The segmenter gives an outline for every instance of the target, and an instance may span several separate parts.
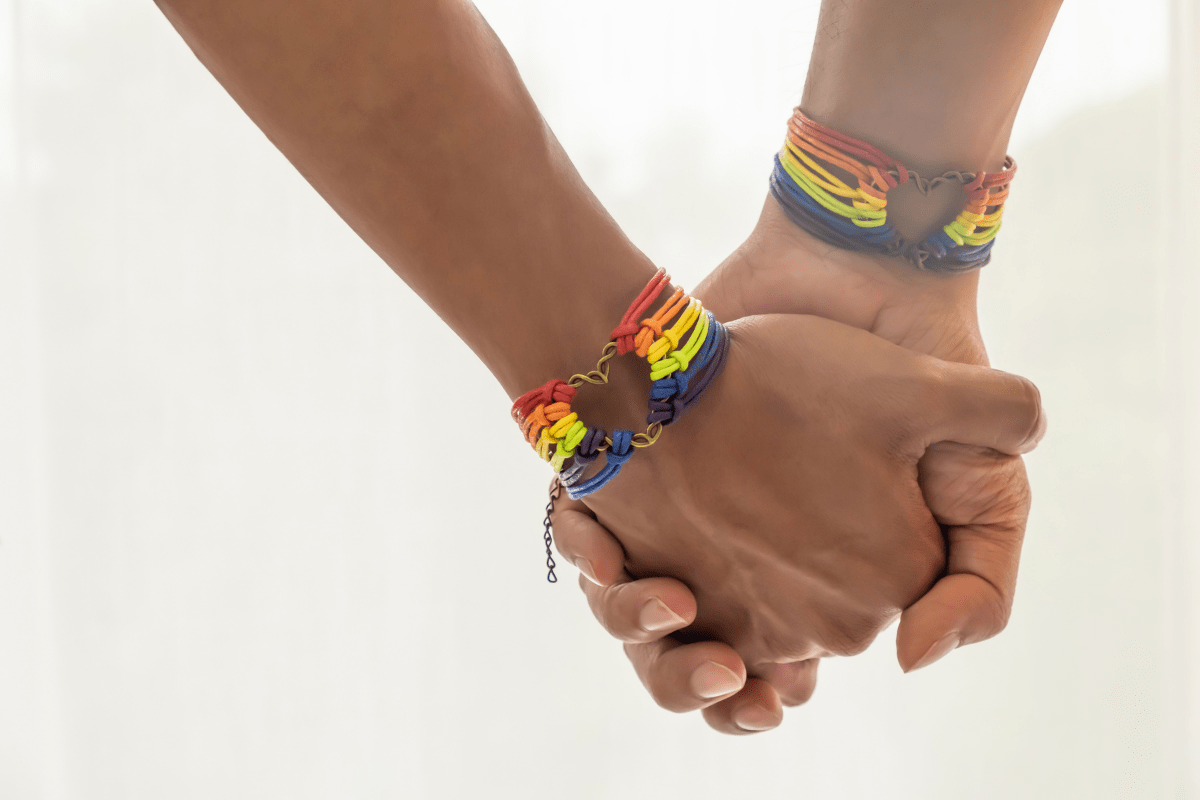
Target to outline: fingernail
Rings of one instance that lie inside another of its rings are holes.
[[[639,613],[639,623],[643,629],[649,632],[659,631],[664,629],[681,627],[685,622],[683,618],[675,613],[658,598],[653,598],[644,604]]]
[[[942,658],[957,647],[960,643],[960,632],[952,631],[934,643],[917,662],[910,667],[906,672],[914,671],[930,665]]]
[[[698,696],[707,699],[730,694],[740,689],[743,685],[743,681],[736,673],[721,665],[710,661],[703,664],[692,673],[691,680],[692,691]]]
[[[588,559],[584,558],[579,558],[573,561],[573,563],[587,578],[598,585],[601,585],[595,575],[594,567]]]
[[[744,730],[756,732],[772,729],[779,725],[776,716],[761,706],[754,704],[750,704],[738,709],[733,715],[733,720],[738,727]]]

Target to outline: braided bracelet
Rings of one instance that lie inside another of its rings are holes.
[[[904,257],[920,269],[939,272],[959,272],[988,264],[1016,166],[1011,157],[1006,157],[1002,172],[949,172],[928,181],[876,147],[812,121],[797,107],[789,123],[789,134],[784,146],[776,157],[770,185],[772,193],[794,223],[821,240],[840,248]],[[887,218],[887,193],[896,186],[910,181],[924,194],[944,182],[957,181],[963,184],[965,206],[954,220],[919,243],[907,243]],[[840,177],[849,174],[849,182]]]
[[[707,327],[714,333],[705,339],[696,356],[689,365],[683,361],[681,367],[656,379],[652,387],[650,397],[648,423],[666,425],[678,420],[685,409],[698,401],[712,384],[713,379],[723,368],[728,350],[728,335],[725,327],[715,320],[711,312],[706,312]],[[698,374],[702,376],[693,383]]]
[[[595,492],[614,478],[637,449],[655,444],[664,426],[678,419],[684,408],[696,403],[722,370],[728,349],[728,332],[699,301],[677,289],[655,314],[640,320],[671,280],[661,268],[628,308],[603,350],[595,369],[564,380],[554,379],[520,397],[513,404],[512,415],[529,443],[541,457],[551,463],[572,500]],[[646,358],[651,367],[652,386],[646,430],[638,434],[628,430],[614,430],[610,436],[603,428],[587,426],[570,407],[578,388],[585,383],[607,384],[611,358],[631,351]],[[606,456],[603,467],[586,479],[583,475],[602,451]]]

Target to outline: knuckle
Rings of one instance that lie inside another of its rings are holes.
[[[786,679],[781,681],[775,687],[784,706],[795,707],[806,703],[813,696],[816,686],[816,666],[818,662],[814,659],[804,661],[789,665],[791,673]]]
[[[640,594],[636,583],[626,583],[605,587],[600,587],[597,591],[599,595],[595,610],[598,618],[611,636],[627,643],[643,643],[652,641],[659,637],[642,628],[638,619]]]
[[[781,629],[775,626],[763,626],[755,630],[751,640],[758,643],[751,652],[757,657],[753,660],[772,661],[801,661],[818,655],[822,647],[814,638],[815,631],[807,628]]]
[[[805,685],[788,690],[784,692],[780,692],[780,699],[782,704],[787,707],[796,707],[807,703],[811,698],[815,691],[815,684],[810,682]]]
[[[990,581],[986,581],[987,587],[984,591],[979,592],[962,643],[967,644],[983,641],[995,637],[1006,629],[1010,619],[1013,599],[1011,593],[1005,593]]]
[[[660,708],[673,713],[682,713],[692,709],[680,701],[680,693],[674,690],[670,683],[671,676],[662,666],[662,662],[658,661],[651,666],[643,682],[645,687],[652,699]]]
[[[872,643],[884,626],[880,622],[878,616],[864,613],[857,613],[843,618],[830,632],[826,639],[826,648],[832,655],[840,657],[852,657],[863,653]]]
[[[578,566],[575,562],[581,555],[574,539],[570,532],[569,528],[564,527],[563,529],[554,529],[552,533],[553,537],[552,543],[555,550],[561,556],[573,565]]]
[[[1026,424],[1025,434],[1022,439],[1023,447],[1031,448],[1041,439],[1045,431],[1045,418],[1040,391],[1033,382],[1021,376],[1015,376],[1017,381]]]
[[[1011,617],[1012,601],[1011,597],[1007,597],[997,590],[989,593],[987,616],[991,624],[987,626],[983,638],[991,638],[1003,632],[1007,627]]]
[[[626,583],[612,586],[605,590],[609,630],[613,635],[626,641],[635,642],[647,641],[649,637],[642,629],[638,621],[639,603],[639,591],[636,583]]]
[[[626,634],[627,627],[621,612],[622,606],[620,599],[620,585],[611,587],[601,587],[596,591],[597,599],[594,609],[600,622],[611,635],[623,641],[632,641]]]
[[[860,637],[841,635],[835,635],[831,640],[827,649],[832,656],[849,658],[862,654],[870,645],[874,637]]]
[[[581,585],[587,597],[590,609],[598,623],[611,635],[616,638],[617,634],[612,624],[611,604],[604,588],[591,583],[585,577],[581,576]]]

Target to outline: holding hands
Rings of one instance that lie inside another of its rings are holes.
[[[721,319],[768,313],[730,323],[733,351],[725,374],[711,395],[668,437],[626,468],[632,473],[583,503],[561,498],[552,517],[559,550],[593,580],[580,582],[599,621],[625,645],[639,676],[660,705],[679,712],[703,707],[710,726],[738,734],[777,726],[782,704],[804,703],[814,689],[818,657],[856,654],[899,615],[898,658],[906,671],[932,662],[960,644],[986,639],[1003,629],[1011,603],[1030,494],[1019,455],[1032,449],[1046,428],[1036,389],[1026,380],[981,366],[940,360],[827,319],[793,314],[838,313],[851,323],[869,318],[904,345],[918,341],[934,313],[941,316],[935,355],[982,361],[982,350],[947,349],[946,343],[978,343],[972,308],[961,308],[958,286],[918,292],[891,278],[887,267],[815,242],[790,226],[769,200],[756,233],[702,285],[700,296]],[[794,298],[841,296],[836,285],[815,291],[815,282],[873,285],[873,307],[830,310],[801,299],[788,303],[785,282],[792,279]],[[682,629],[688,643],[663,635]],[[948,284],[962,277],[921,276]],[[632,577],[669,574],[682,580]],[[944,323],[957,318],[957,332]]]
[[[956,647],[989,638],[1005,628],[1011,608],[1031,494],[1020,455],[1032,448],[1046,429],[1035,388],[1023,380],[989,371],[975,312],[978,271],[932,274],[856,245],[859,240],[883,241],[881,201],[897,183],[871,168],[893,166],[901,184],[906,173],[900,163],[851,138],[858,135],[929,175],[964,165],[994,170],[1012,165],[1004,156],[1016,111],[1058,9],[1059,0],[1023,0],[1000,8],[931,0],[896,7],[881,0],[823,3],[802,108],[812,117],[849,135],[815,136],[802,120],[777,163],[776,177],[796,179],[798,191],[769,197],[753,235],[703,282],[698,292],[721,321],[750,317],[750,350],[784,358],[794,374],[773,373],[780,394],[750,393],[770,400],[778,447],[746,453],[738,468],[704,465],[720,473],[699,502],[711,526],[689,545],[729,549],[728,570],[658,572],[666,558],[630,531],[639,521],[608,498],[563,506],[557,517],[560,548],[596,580],[581,582],[597,618],[622,641],[642,681],[660,704],[675,710],[702,708],[710,726],[730,734],[762,730],[779,724],[782,704],[804,703],[815,687],[817,656],[855,654],[898,615],[897,658],[905,671],[928,665]],[[953,217],[952,203],[894,204],[887,210],[907,214],[909,241],[954,243],[963,263],[986,263],[1008,184],[995,194],[977,192],[941,238],[937,228]],[[797,321],[780,322],[778,350],[753,342],[776,314],[816,315],[880,337],[860,346],[842,328],[808,328],[805,343],[790,339]],[[990,47],[970,55],[970,92],[958,85],[970,33],[986,35]],[[789,405],[788,390],[823,398],[820,408]],[[906,361],[878,339],[932,359]],[[819,363],[836,352],[843,384]],[[673,573],[684,583],[642,576]],[[725,672],[724,693],[708,691]],[[686,540],[666,554],[690,553]]]
[[[988,369],[975,315],[976,271],[941,274],[914,269],[885,252],[856,252],[830,243],[897,242],[885,196],[909,174],[895,161],[858,164],[827,151],[822,134],[776,164],[804,190],[786,210],[770,197],[753,235],[698,288],[697,295],[730,332],[725,370],[696,407],[587,502],[560,500],[552,518],[560,550],[593,580],[582,583],[598,620],[621,641],[652,696],[672,711],[702,708],[712,727],[735,734],[777,726],[783,704],[803,703],[814,689],[818,658],[859,653],[898,616],[897,654],[905,671],[929,664],[953,648],[996,635],[1009,618],[1030,493],[1020,457],[1037,443],[1045,429],[1037,391],[1027,380]],[[511,397],[586,363],[654,268],[605,213],[550,132],[501,43],[468,0],[375,3],[362,0],[157,0],[166,15],[214,76],[340,215],[482,360]],[[829,0],[823,3],[802,107],[815,120],[880,147],[928,175],[951,169],[1000,170],[1017,108],[1061,0],[1021,0],[984,6],[952,0]],[[910,238],[966,268],[986,262],[1007,190],[978,176],[957,219],[934,207],[912,215]],[[833,213],[820,237],[794,221]],[[644,409],[635,394],[620,397],[625,409]]]

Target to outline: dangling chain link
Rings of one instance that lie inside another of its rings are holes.
[[[554,509],[554,503],[559,498],[562,488],[562,484],[556,477],[552,482],[544,519],[544,540],[546,548],[546,565],[548,569],[547,579],[549,583],[557,583],[557,578],[554,571],[556,564],[553,558],[552,549],[553,544],[551,515]]]

